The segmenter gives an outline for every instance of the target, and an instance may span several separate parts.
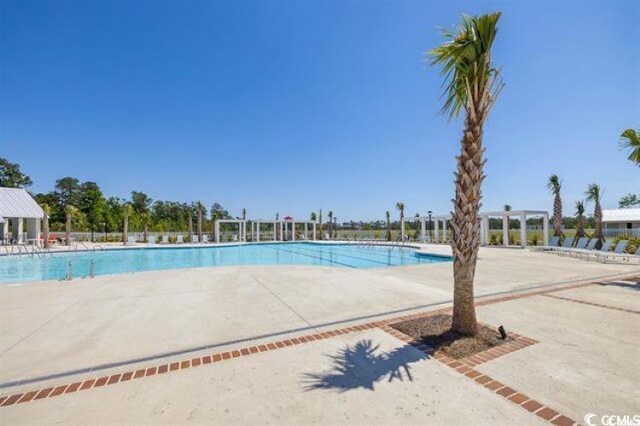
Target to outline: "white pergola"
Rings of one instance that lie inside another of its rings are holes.
[[[246,243],[246,226],[247,220],[241,219],[219,219],[215,221],[215,225],[214,230],[216,243],[220,243],[220,224],[225,223],[234,223],[239,225],[239,231],[238,236],[239,236],[238,240]]]
[[[520,222],[520,247],[527,247],[527,231],[526,220],[528,216],[542,216],[543,222],[543,245],[547,246],[549,242],[549,236],[548,232],[549,222],[549,216],[547,211],[523,210],[518,211],[504,211],[484,212],[479,215],[481,220],[481,244],[486,245],[490,242],[489,217],[502,217],[503,246],[509,246],[509,239],[508,235],[509,229],[509,219],[516,216]]]
[[[442,241],[446,242],[448,234],[447,221],[450,220],[450,215],[432,215],[431,217],[427,216],[412,217],[404,218],[401,224],[401,233],[403,240],[405,233],[405,222],[411,222],[420,221],[420,233],[422,242],[426,242],[427,225],[426,225],[429,220],[434,223],[434,241],[440,241],[440,225],[442,225]]]
[[[253,240],[254,234],[257,242],[261,241],[260,236],[260,225],[264,223],[273,225],[274,234],[273,237],[273,241],[278,241],[278,234],[275,230],[279,229],[279,241],[285,241],[285,236],[290,233],[292,242],[296,240],[296,224],[304,226],[304,234],[305,239],[308,239],[309,229],[309,225],[311,224],[313,240],[316,240],[316,221],[310,221],[282,220],[264,220],[260,219],[260,220],[251,221],[251,234]]]

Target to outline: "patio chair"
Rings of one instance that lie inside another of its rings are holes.
[[[209,239],[208,235],[204,234],[206,235],[203,235],[203,243],[209,243]]]
[[[184,243],[184,239],[183,234],[182,236],[181,234],[176,236],[176,244],[180,244]]]
[[[569,251],[568,252],[569,255],[573,256],[586,251],[590,252],[594,250],[598,240],[597,238],[592,238],[584,248],[580,249],[576,249]]]
[[[169,235],[162,235],[161,239],[161,243],[164,244],[169,244],[170,240],[169,242]]]
[[[549,242],[549,245],[545,246],[531,246],[530,249],[532,251],[543,251],[550,250],[558,246],[558,245],[560,238],[559,236],[552,236]]]
[[[613,240],[605,240],[602,245],[600,249],[586,250],[588,249],[574,251],[581,260],[583,256],[588,260],[592,255],[597,255],[600,253],[605,253],[610,251]],[[597,242],[598,238],[593,239]]]
[[[198,237],[197,235],[192,235],[191,239],[191,243],[197,243],[199,242]]]
[[[628,240],[620,240],[617,244],[613,251],[609,252],[609,251],[596,254],[596,260],[605,263],[609,259],[616,258],[620,255],[624,255],[624,252],[629,242]]]
[[[135,245],[136,243],[136,237],[132,236],[128,236],[127,240],[126,245]]]
[[[569,254],[574,251],[576,250],[580,250],[585,249],[589,241],[589,237],[581,237],[576,244],[575,247],[571,247],[567,248],[563,247],[560,247],[556,249],[559,255]]]
[[[156,236],[152,235],[150,236],[148,236],[147,241],[148,244],[156,244]]]

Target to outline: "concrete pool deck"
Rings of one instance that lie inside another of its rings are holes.
[[[0,287],[0,396],[141,368],[233,349],[449,306],[452,292],[451,263],[366,270],[301,266],[224,267],[137,273],[66,282],[42,282]],[[493,325],[500,323],[542,343],[520,352],[530,354],[546,345],[566,357],[581,356],[598,360],[589,350],[588,318],[603,309],[607,314],[601,327],[637,329],[637,315],[546,296],[536,296],[478,308],[482,320]],[[487,298],[527,289],[547,289],[571,283],[640,274],[638,265],[600,264],[519,249],[481,249],[476,284],[478,296]],[[83,414],[100,412],[90,401],[81,407],[71,400],[102,400],[93,395],[109,393],[109,405],[122,407],[94,421],[119,421],[115,412],[129,413],[134,407],[127,402],[141,382],[170,380],[172,386],[215,392],[218,374],[202,368],[198,380],[162,376],[75,395],[0,408],[0,421],[37,421],[48,410],[37,407],[67,407],[65,419],[79,422],[91,420]],[[272,382],[283,397],[297,402],[299,415],[327,404],[311,396],[319,392],[304,392],[298,386],[293,373],[261,372],[268,377],[251,382],[251,375],[226,384],[230,394],[221,400],[215,399],[193,419],[233,412],[234,404],[246,404],[246,397],[270,391]],[[188,421],[189,402],[159,384],[141,393],[149,396],[147,417],[167,421]],[[623,286],[566,290],[574,299],[631,309],[639,305],[638,293]],[[306,371],[316,371],[324,365],[318,356],[354,342],[346,338],[342,341],[331,339],[311,350],[311,345],[282,350],[282,368],[296,363],[299,355]],[[432,402],[445,397],[457,384],[444,379],[434,387],[415,384],[415,394],[430,400],[434,418],[441,419],[456,412],[455,405]],[[581,337],[567,345],[559,343],[565,331],[559,324],[549,331],[538,318],[565,310],[567,330],[577,330]],[[596,382],[629,375],[620,371],[625,362],[633,363],[633,358],[606,358],[603,362],[613,362],[602,375],[593,377]],[[598,344],[622,344],[625,348],[638,347],[638,333],[619,332]],[[567,402],[550,394],[553,403],[578,420],[583,405]],[[410,422],[418,417],[404,417],[406,407],[368,420]],[[394,345],[373,329],[357,338],[378,342],[385,351]],[[496,423],[509,423],[497,413],[507,413],[500,403],[488,401],[487,406]],[[352,419],[367,420],[346,395],[344,408]],[[214,367],[233,378],[240,359]],[[530,394],[547,393],[542,383],[522,381]],[[606,395],[599,395],[602,407],[629,407],[623,396],[620,405],[608,404]],[[313,419],[290,414],[279,419],[291,423]],[[166,416],[157,404],[163,397],[173,407]],[[478,368],[485,368],[523,355],[514,354]],[[443,246],[430,246],[428,250],[445,255],[449,249]],[[253,361],[252,372],[272,364]],[[557,364],[557,372],[572,366],[566,360]],[[366,397],[367,407],[381,403],[375,398]],[[260,420],[259,409],[243,415]],[[510,384],[515,378],[507,375],[501,380]],[[336,415],[335,422],[346,422],[348,418]],[[241,423],[240,418],[225,417],[232,422]],[[585,346],[583,356],[574,348]],[[423,378],[438,373],[418,373]],[[595,367],[585,360],[584,368]],[[537,365],[535,357],[526,364]],[[565,291],[552,294],[565,297]]]

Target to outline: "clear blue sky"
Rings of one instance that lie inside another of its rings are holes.
[[[449,123],[439,114],[441,76],[424,62],[425,51],[441,42],[438,27],[453,27],[461,13],[504,11],[493,58],[502,67],[506,88],[486,127],[487,164],[484,191],[486,209],[500,209],[506,202],[516,209],[553,209],[545,185],[548,176],[556,171],[563,179],[567,214],[591,182],[604,186],[604,206],[615,207],[620,196],[640,189],[640,172],[617,147],[618,134],[627,127],[640,127],[640,44],[637,37],[640,1],[381,2],[265,1],[253,2],[183,1],[47,1],[1,0],[0,17],[0,155],[20,164],[34,179],[33,192],[49,191],[57,178],[69,175],[98,182],[106,194],[127,197],[131,190],[143,190],[155,199],[218,201],[236,215],[246,206],[250,217],[271,217],[276,213],[303,216],[318,208],[333,209],[339,219],[379,219],[401,199],[407,205],[407,214],[449,211],[461,121]]]

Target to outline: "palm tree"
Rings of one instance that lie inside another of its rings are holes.
[[[193,240],[193,209],[189,208],[187,213],[188,215],[188,240],[190,244]]]
[[[558,174],[552,174],[549,178],[547,185],[547,189],[554,195],[554,204],[552,221],[554,230],[554,236],[560,237],[562,234],[562,202],[560,194],[561,188],[562,183],[557,175]]]
[[[333,211],[330,210],[328,213],[329,232],[329,236],[332,237],[333,235]]]
[[[511,205],[507,204],[506,203],[503,207],[504,211],[510,211],[512,210]]]
[[[50,243],[49,242],[49,224],[50,208],[48,204],[42,204],[43,216],[43,242],[44,248],[49,248]]]
[[[66,205],[64,209],[65,215],[65,235],[66,245],[70,247],[70,237],[72,225],[72,221],[74,217],[77,213],[77,209],[72,205]]]
[[[387,241],[391,241],[391,231],[390,212],[388,211],[386,211],[386,232],[385,237]]]
[[[322,213],[322,209],[319,209],[318,220],[318,230],[317,235],[319,240],[322,240],[323,238],[323,232]]]
[[[631,161],[636,164],[635,165],[640,167],[640,130],[636,130],[629,128],[624,131],[620,136],[620,144],[621,148],[628,149],[631,151],[627,159]]]
[[[478,16],[463,16],[457,33],[444,31],[445,42],[431,51],[432,65],[441,65],[445,79],[444,104],[440,112],[448,114],[450,119],[457,117],[464,108],[465,114],[464,128],[461,144],[461,152],[457,159],[457,170],[455,174],[455,195],[452,222],[453,233],[451,241],[454,258],[454,296],[452,330],[463,335],[474,336],[479,332],[474,302],[474,276],[480,242],[480,223],[478,216],[481,206],[481,184],[484,179],[483,138],[484,125],[496,100],[503,88],[498,69],[494,67],[491,58],[491,50],[497,31],[497,26],[501,13],[497,12]]]
[[[246,208],[243,208],[242,211],[242,219],[245,220],[246,220]]]
[[[401,240],[404,240],[405,235],[404,222],[404,216],[405,204],[400,201],[396,203],[396,209],[399,210],[400,214],[400,218],[401,236]]]
[[[199,200],[197,203],[197,228],[198,242],[202,243],[203,241],[203,209],[204,209],[203,205]]]
[[[596,248],[600,248],[603,239],[602,226],[602,212],[600,203],[601,201],[602,192],[599,186],[596,183],[589,185],[587,190],[584,194],[587,196],[586,201],[593,202],[594,204],[594,210],[595,228],[593,237],[598,239],[599,242],[597,243]]]
[[[585,219],[584,215],[585,209],[584,202],[581,200],[575,202],[576,213],[577,227],[576,234],[576,238],[581,238],[585,237]]]
[[[128,239],[128,232],[129,218],[131,215],[133,211],[131,204],[127,203],[123,205],[123,213],[124,217],[123,224],[123,244],[126,244]]]

